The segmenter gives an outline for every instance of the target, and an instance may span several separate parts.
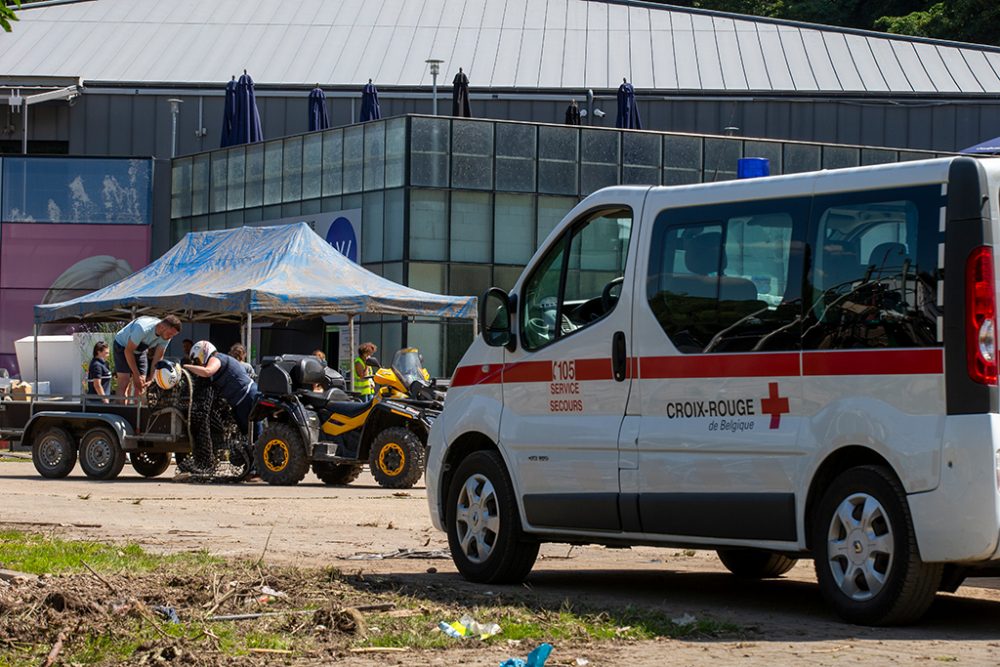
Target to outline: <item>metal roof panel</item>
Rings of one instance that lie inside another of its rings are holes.
[[[814,74],[803,40],[801,32],[798,28],[780,26],[778,30],[779,37],[795,90],[818,90],[817,78]],[[840,90],[838,83],[835,90]]]
[[[725,90],[745,90],[749,88],[746,74],[744,70],[744,64],[737,38],[734,22],[730,19],[715,17],[714,22],[715,34]]]
[[[984,88],[970,68],[962,54],[962,51],[956,48],[942,46],[938,46],[937,50],[949,73],[961,90],[968,92],[983,92]]]

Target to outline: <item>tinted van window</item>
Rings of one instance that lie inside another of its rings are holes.
[[[815,199],[811,240],[814,258],[809,287],[810,301],[803,332],[804,349],[834,349],[939,346],[938,319],[943,310],[937,305],[938,247],[944,236],[939,230],[941,208],[944,204],[939,185],[821,196]]]
[[[799,350],[804,236],[808,217],[808,199],[747,202],[664,211],[655,220],[647,278],[647,301],[660,326],[682,353]]]

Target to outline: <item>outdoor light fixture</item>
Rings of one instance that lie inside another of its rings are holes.
[[[21,95],[19,90],[15,89],[11,93],[8,99],[10,107],[13,107],[15,111],[20,111],[20,108],[23,102],[23,98]]]
[[[438,114],[437,97],[437,78],[440,72],[440,65],[445,61],[438,59],[434,59],[432,58],[425,61],[429,66],[432,77],[432,115],[436,116]]]
[[[177,149],[177,125],[180,106],[183,102],[183,100],[178,98],[171,98],[167,100],[170,104],[171,108],[172,124],[172,134],[171,157],[175,157]]]

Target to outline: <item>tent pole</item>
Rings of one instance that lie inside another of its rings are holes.
[[[38,340],[40,327],[37,320],[34,325],[33,351],[34,371],[34,377],[32,381],[35,384],[33,393],[37,392],[37,388],[39,372],[38,365]]]
[[[350,377],[352,378],[352,389],[353,387],[354,378],[356,371],[354,364],[354,358],[356,347],[356,343],[354,329],[354,315],[349,315],[348,320],[349,336],[350,346],[348,358],[348,361],[351,371]]]
[[[478,328],[478,317],[473,317],[472,319],[473,333],[473,339],[477,338],[479,333]]]
[[[252,313],[248,311],[246,319],[246,361],[252,364],[251,360],[252,326]]]

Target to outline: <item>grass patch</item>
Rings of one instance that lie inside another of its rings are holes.
[[[28,463],[32,462],[30,458],[25,458],[8,456],[4,456],[0,455],[0,463],[12,463],[17,462]]]
[[[501,626],[501,633],[485,641],[525,640],[531,642],[550,641],[586,641],[651,640],[659,637],[676,638],[744,637],[748,632],[739,626],[709,618],[700,618],[686,626],[674,623],[668,615],[661,612],[635,608],[628,608],[614,613],[604,612],[576,611],[567,604],[558,611],[534,610],[524,606],[478,607],[467,612],[475,619],[483,623],[495,622]],[[355,642],[357,646],[404,647],[427,649],[453,646],[461,642],[437,630],[438,621],[453,622],[456,618],[438,618],[429,613],[400,618],[382,614],[370,617],[368,636]]]
[[[84,561],[97,571],[116,571],[149,572],[163,565],[196,567],[223,563],[222,559],[210,555],[206,552],[198,552],[169,555],[159,555],[148,553],[136,544],[116,545],[95,542],[68,540],[20,531],[2,530],[0,534],[0,563],[7,568],[35,574],[55,574],[85,572]]]

